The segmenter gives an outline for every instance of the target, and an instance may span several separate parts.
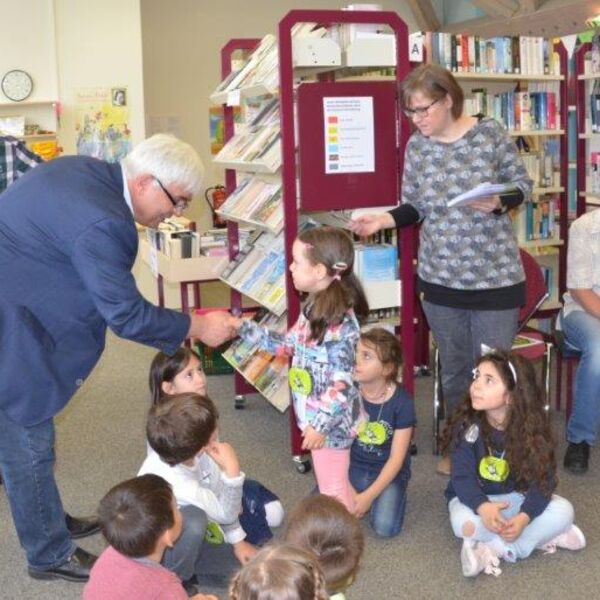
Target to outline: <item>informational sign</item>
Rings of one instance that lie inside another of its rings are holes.
[[[373,97],[347,96],[345,97],[323,97],[325,156],[325,170],[326,174],[347,173],[367,173],[375,171],[375,155]]]

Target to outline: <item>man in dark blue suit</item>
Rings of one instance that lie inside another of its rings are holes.
[[[158,348],[172,354],[187,337],[194,337],[213,347],[234,336],[233,318],[222,311],[192,316],[156,307],[143,299],[130,272],[137,254],[138,236],[134,222],[153,227],[174,214],[180,215],[201,187],[203,166],[192,147],[168,135],[156,135],[138,145],[121,164],[111,164],[87,157],[76,156],[60,158],[34,168],[5,191],[0,198],[0,452],[0,465],[17,533],[27,555],[29,575],[42,579],[61,578],[74,581],[86,581],[95,557],[73,544],[54,476],[54,418],[88,376],[104,351],[106,326],[122,337]]]

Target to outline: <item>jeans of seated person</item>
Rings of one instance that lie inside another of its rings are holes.
[[[446,420],[457,404],[466,396],[473,377],[472,372],[476,360],[481,356],[481,343],[495,349],[510,349],[518,327],[519,308],[500,310],[475,310],[447,307],[423,301],[422,306],[434,339],[439,349],[441,370],[441,382],[446,408]]]
[[[397,535],[401,532],[406,508],[406,493],[408,482],[410,478],[410,473],[400,473],[383,491],[372,504],[369,513],[369,521],[376,534],[382,537],[392,537]],[[357,464],[351,464],[349,472],[350,481],[357,492],[361,492],[370,487],[380,474],[380,470]]]
[[[195,506],[189,505],[181,508],[182,520],[182,533],[172,548],[167,549],[162,560],[163,566],[178,575],[182,581],[189,580],[199,572],[201,562],[200,557],[206,531],[208,520],[205,512]]]
[[[54,424],[52,419],[28,427],[15,424],[0,410],[0,462],[6,492],[20,543],[25,550],[29,566],[37,570],[48,570],[65,563],[76,549],[66,526],[64,511],[54,476],[55,454],[54,448],[55,438]]]
[[[246,479],[243,484],[242,511],[239,518],[240,523],[246,534],[246,541],[255,545],[262,545],[271,539],[273,535],[268,523],[265,509],[265,505],[271,502],[280,501],[277,496],[256,480]]]
[[[567,316],[562,318],[562,326],[565,337],[569,345],[582,353],[576,371],[573,409],[567,427],[567,438],[569,442],[580,443],[584,441],[591,445],[595,444],[600,423],[600,320],[582,310],[572,310]]]
[[[570,528],[573,523],[574,515],[573,507],[569,501],[559,496],[554,494],[544,512],[529,523],[523,530],[518,538],[512,542],[506,542],[497,534],[487,529],[483,524],[481,517],[464,504],[456,497],[451,500],[448,505],[452,529],[457,537],[464,539],[463,527],[465,523],[470,522],[475,526],[475,533],[467,539],[485,543],[491,546],[501,558],[510,562],[528,557],[535,549],[539,548]],[[509,507],[501,511],[504,518],[512,518],[518,514],[525,497],[522,493],[513,492],[508,494],[492,495],[488,496],[489,502],[509,502]]]

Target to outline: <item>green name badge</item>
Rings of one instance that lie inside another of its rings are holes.
[[[312,392],[312,379],[309,373],[305,368],[293,367],[289,369],[288,378],[289,384],[292,392],[307,396]]]
[[[377,421],[364,423],[359,427],[358,436],[358,440],[365,445],[383,445],[387,440],[386,427],[380,422]]]
[[[503,482],[508,478],[510,470],[508,462],[505,459],[487,455],[480,460],[479,467],[479,475],[486,480],[496,482]]]

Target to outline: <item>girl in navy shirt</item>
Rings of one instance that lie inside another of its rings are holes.
[[[391,537],[399,534],[402,527],[406,504],[406,490],[410,476],[410,456],[409,447],[416,419],[413,399],[397,381],[399,367],[402,361],[400,342],[394,335],[382,328],[373,328],[361,334],[357,347],[354,374],[368,418],[358,431],[358,436],[351,447],[350,470],[350,480],[356,492],[354,514],[360,518],[369,513],[370,522],[375,532],[382,537]]]
[[[451,523],[455,535],[463,540],[461,556],[463,576],[472,577],[483,571],[498,576],[500,559],[510,562],[525,558],[536,548],[555,553],[557,547],[577,551],[585,546],[585,536],[573,523],[574,511],[569,501],[553,493],[557,484],[554,444],[543,402],[543,395],[530,362],[515,353],[484,348],[485,353],[478,361],[468,397],[460,404],[445,430],[442,447],[450,450],[452,466],[451,478],[446,490]]]

